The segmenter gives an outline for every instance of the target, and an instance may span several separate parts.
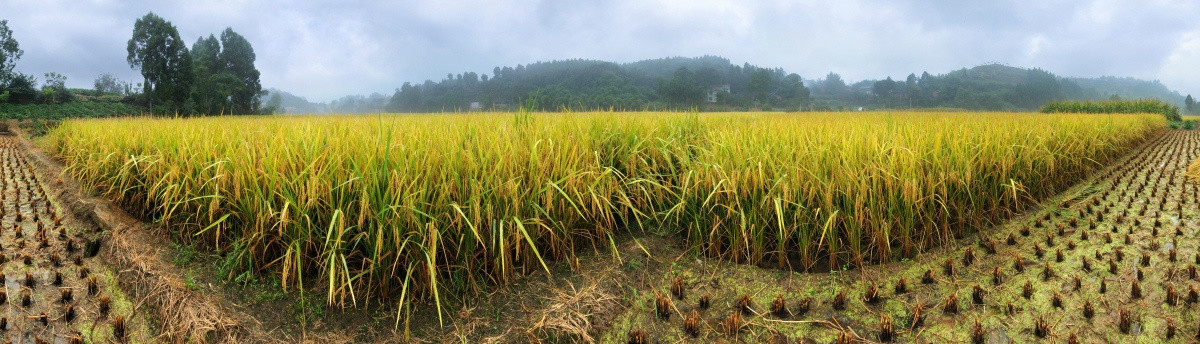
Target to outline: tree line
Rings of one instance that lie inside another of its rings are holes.
[[[778,68],[764,68],[748,64],[736,65],[721,57],[705,56],[696,58],[666,58],[622,64],[591,60],[573,60],[541,62],[513,67],[495,67],[490,75],[471,72],[448,74],[440,81],[428,80],[419,84],[405,83],[389,97],[381,95],[347,97],[339,100],[335,112],[426,112],[482,110],[513,110],[522,105],[545,111],[609,109],[625,110],[696,109],[707,111],[753,110],[827,110],[942,108],[982,110],[1033,111],[1052,101],[1071,99],[1098,100],[1124,97],[1128,99],[1155,98],[1178,104],[1185,98],[1159,83],[1128,78],[1065,78],[1037,68],[1029,69],[993,64],[961,69],[938,75],[922,72],[919,76],[914,73],[901,80],[888,78],[847,83],[839,74],[831,72],[822,78],[806,79]],[[1184,104],[1189,113],[1197,106]]]
[[[767,69],[748,64],[736,65],[721,57],[705,56],[697,58],[670,58],[623,64],[592,60],[572,60],[541,62],[513,67],[495,67],[491,75],[468,72],[448,75],[439,82],[428,80],[420,84],[405,83],[394,92],[382,110],[403,112],[464,111],[474,108],[507,110],[526,103],[538,110],[552,111],[566,109],[586,110],[599,109],[634,110],[654,109],[768,107],[799,109],[809,96],[808,91],[799,75],[786,73],[781,69]]]
[[[173,24],[151,12],[136,21],[132,37],[127,44],[127,61],[131,67],[140,71],[144,79],[142,86],[144,99],[155,114],[204,114],[208,115],[229,114],[253,114],[262,112],[260,96],[264,94],[259,79],[260,73],[254,65],[256,58],[254,51],[248,40],[230,28],[226,28],[220,35],[219,41],[215,34],[199,38],[189,50]]]
[[[76,100],[76,95],[88,95],[90,100],[102,99],[140,106],[157,115],[204,115],[273,113],[275,109],[262,106],[261,97],[266,94],[260,85],[260,73],[254,65],[256,58],[253,48],[247,39],[228,27],[218,36],[200,37],[189,49],[180,36],[177,28],[168,21],[151,12],[136,20],[131,38],[127,42],[127,61],[132,68],[140,72],[144,82],[136,84],[119,80],[111,74],[105,73],[96,78],[93,91],[65,88],[66,77],[56,73],[46,73],[40,91],[35,76],[13,72],[14,64],[24,54],[5,20],[0,20],[0,103],[27,104],[61,104]]]

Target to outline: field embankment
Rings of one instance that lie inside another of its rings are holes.
[[[277,272],[286,289],[301,284],[323,286],[331,304],[355,303],[385,295],[407,305],[411,299],[476,290],[483,285],[506,282],[519,272],[543,270],[547,260],[574,259],[577,251],[612,245],[612,233],[629,229],[677,232],[699,252],[736,261],[808,269],[896,259],[954,240],[1064,189],[1166,126],[1163,116],[999,113],[734,114],[642,113],[536,114],[405,115],[344,117],[230,117],[179,119],[134,118],[66,121],[46,137],[45,146],[68,165],[67,172],[86,186],[115,199],[140,216],[161,221],[176,238],[225,250],[248,270]]]

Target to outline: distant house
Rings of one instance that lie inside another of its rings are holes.
[[[478,111],[482,110],[482,107],[480,102],[471,102],[469,106],[469,110],[472,111]]]
[[[716,103],[718,100],[718,94],[723,93],[730,93],[730,84],[723,84],[709,87],[706,94],[706,100],[711,103]]]

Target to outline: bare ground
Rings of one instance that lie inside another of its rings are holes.
[[[60,342],[145,342],[153,338],[157,324],[144,314],[116,281],[118,274],[107,261],[108,253],[100,250],[104,235],[87,221],[82,221],[64,207],[62,201],[49,185],[53,177],[36,170],[20,143],[20,138],[3,132],[0,137],[0,267],[3,271],[0,278],[4,286],[0,291],[0,332],[8,342],[27,343]]]

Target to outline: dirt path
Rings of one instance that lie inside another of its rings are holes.
[[[116,285],[113,272],[97,256],[100,252],[99,236],[92,226],[78,220],[47,192],[43,177],[36,173],[15,135],[0,134],[0,257],[3,273],[0,277],[4,287],[0,292],[0,329],[4,338],[14,343],[61,343],[146,341],[149,337],[149,325],[140,317],[134,316],[133,306]]]

